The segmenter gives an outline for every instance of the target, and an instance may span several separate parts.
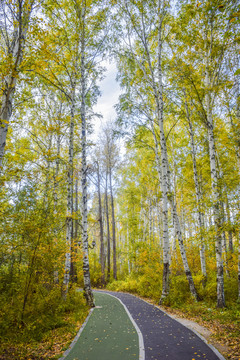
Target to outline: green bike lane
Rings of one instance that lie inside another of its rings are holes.
[[[196,333],[169,316],[157,307],[135,296],[126,293],[105,291],[103,292],[94,291],[96,307],[92,310],[71,346],[60,360],[152,360],[225,360],[221,354]]]
[[[134,327],[134,322],[124,305],[116,298],[110,295],[95,292],[94,295],[96,307],[93,310],[85,323],[83,329],[72,344],[71,348],[69,349],[61,359],[68,360],[130,360],[139,359],[139,342],[138,329]]]

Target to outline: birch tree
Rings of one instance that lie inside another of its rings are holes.
[[[67,100],[69,105],[69,159],[67,165],[67,177],[68,181],[67,200],[66,233],[66,245],[65,274],[63,283],[64,291],[63,289],[64,296],[66,296],[69,284],[71,265],[71,252],[73,237],[73,183],[74,149],[76,145],[75,138],[75,129],[79,121],[81,125],[81,158],[82,212],[82,240],[81,244],[83,253],[84,292],[89,305],[93,306],[93,298],[91,288],[89,270],[87,223],[87,131],[87,123],[89,119],[91,108],[94,102],[96,102],[98,91],[96,80],[101,77],[103,69],[97,64],[101,59],[106,48],[106,32],[107,34],[106,19],[107,9],[106,4],[98,1],[87,2],[83,0],[72,0],[69,2],[64,0],[53,9],[51,0],[45,6],[47,16],[51,19],[51,23],[45,36],[41,41],[44,45],[40,54],[48,59],[47,67],[37,73],[49,84],[63,93]]]
[[[131,59],[132,66],[138,70],[138,80],[135,75],[134,77],[139,83],[139,74],[144,79],[152,104],[154,116],[156,119],[160,134],[160,163],[158,164],[162,195],[163,208],[163,251],[164,261],[163,282],[161,302],[168,296],[169,290],[169,270],[170,252],[168,222],[168,200],[172,208],[176,225],[178,226],[177,230],[178,238],[185,270],[189,283],[191,292],[194,298],[198,298],[190,270],[188,265],[181,234],[181,230],[175,203],[172,198],[168,158],[164,125],[163,77],[163,46],[164,30],[166,32],[165,21],[167,10],[165,1],[158,1],[157,7],[154,2],[148,2],[148,8],[144,7],[142,2],[136,3],[129,1],[125,1],[123,11],[130,21],[126,25],[129,43],[125,55]],[[159,145],[155,143],[155,154],[159,154],[158,147]],[[131,80],[130,82],[131,86],[135,80]],[[155,156],[158,162],[159,157]],[[136,38],[135,43],[133,38]]]
[[[104,237],[103,219],[102,204],[101,188],[100,171],[100,166],[98,158],[96,161],[97,181],[98,201],[99,216],[100,236],[100,256],[101,270],[102,278],[101,276],[101,280],[103,287],[105,284],[105,256]]]
[[[218,158],[216,144],[216,101],[222,88],[222,82],[224,82],[225,58],[226,53],[230,47],[236,32],[230,32],[234,28],[233,15],[237,8],[236,1],[219,3],[217,0],[213,2],[207,2],[196,7],[195,3],[191,2],[183,6],[179,21],[179,25],[181,30],[181,40],[178,51],[182,49],[181,59],[177,52],[174,57],[178,58],[178,66],[186,59],[184,64],[181,68],[180,78],[188,83],[189,94],[192,100],[195,110],[198,114],[200,120],[206,127],[207,133],[209,156],[209,162],[211,173],[212,205],[215,228],[215,242],[217,273],[217,306],[225,308],[223,267],[222,244],[222,233],[221,226],[222,222],[221,201],[221,182],[219,176]],[[193,25],[193,21],[198,22],[197,25]],[[176,35],[177,39],[180,35],[179,31]],[[188,53],[185,52],[186,46],[188,47]]]
[[[0,37],[1,47],[0,52],[2,79],[1,77],[0,108],[0,172],[2,169],[2,164],[6,142],[7,134],[13,108],[14,95],[18,81],[25,68],[22,64],[24,57],[26,41],[27,36],[31,19],[32,12],[34,7],[38,2],[34,0],[27,0],[13,1],[3,0],[0,4]]]
[[[194,137],[193,128],[189,106],[186,99],[185,99],[186,116],[188,123],[190,139],[191,149],[192,159],[193,169],[194,179],[195,189],[197,208],[197,212],[198,220],[200,235],[200,257],[202,273],[205,278],[207,277],[206,268],[205,247],[203,235],[204,227],[204,221],[202,207],[202,198],[200,190],[199,178],[197,170],[196,153]],[[204,282],[205,284],[205,279]]]

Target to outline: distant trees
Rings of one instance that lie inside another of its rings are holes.
[[[97,148],[94,154],[93,159],[92,171],[91,178],[97,189],[97,200],[98,206],[97,214],[99,225],[100,247],[100,252],[99,259],[101,266],[101,285],[105,285],[105,281],[109,282],[112,273],[113,279],[117,280],[117,250],[116,227],[116,216],[115,212],[116,192],[115,190],[117,178],[116,177],[117,169],[120,163],[119,152],[115,131],[115,125],[109,120],[104,126],[99,136]]]

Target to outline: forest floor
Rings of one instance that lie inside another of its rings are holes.
[[[16,328],[14,334],[12,331],[12,335],[0,340],[0,360],[47,360],[58,359],[61,354],[69,347],[76,334],[84,322],[88,314],[87,306],[86,309],[72,312],[63,317],[62,320],[61,326],[57,327],[46,332],[40,341],[32,338],[25,339],[23,335],[19,334],[21,329]]]

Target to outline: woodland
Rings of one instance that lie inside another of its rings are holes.
[[[225,354],[230,359],[239,359],[240,313],[240,37],[240,3],[235,0],[55,0],[0,0],[0,302],[1,306],[0,317],[0,359],[56,359],[72,338],[94,304],[92,288],[126,291],[148,299],[171,311],[178,311],[187,317],[194,318],[215,330],[215,338],[229,347]],[[100,85],[105,75],[106,59],[117,64],[117,80],[121,88],[121,94],[116,105],[117,119],[105,119],[97,137],[92,134],[102,115],[95,110],[101,100]]]

